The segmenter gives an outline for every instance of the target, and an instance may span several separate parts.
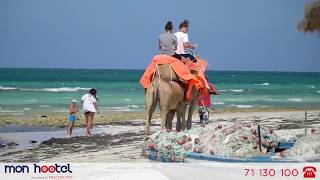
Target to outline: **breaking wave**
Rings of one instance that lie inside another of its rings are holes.
[[[232,104],[228,106],[232,107],[243,108],[252,108],[256,106],[251,105],[240,105]]]
[[[265,86],[270,86],[270,83],[263,83],[259,84],[254,84],[252,85]]]
[[[136,109],[140,107],[137,105],[128,105],[129,108],[133,108]]]
[[[230,89],[230,91],[235,92],[243,92],[245,90],[241,89]]]
[[[222,102],[214,102],[211,104],[216,105],[224,105],[226,103]]]
[[[52,88],[24,88],[12,87],[8,87],[0,86],[0,90],[14,90],[27,91],[44,92],[73,92],[83,90],[90,90],[90,88],[73,87],[68,87]]]
[[[18,88],[12,87],[8,87],[0,86],[0,90],[14,90]]]
[[[289,100],[287,101],[296,102],[300,102],[304,101],[300,98],[290,98],[286,100]]]

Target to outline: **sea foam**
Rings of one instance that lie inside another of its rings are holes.
[[[268,83],[262,83],[260,84],[254,84],[252,85],[265,86],[270,86],[270,84]]]
[[[243,108],[252,108],[255,106],[251,105],[240,105],[232,104],[228,106],[232,107]]]
[[[243,92],[245,90],[241,89],[230,89],[230,91],[235,92]]]
[[[31,89],[27,88],[22,88],[18,90],[25,91],[34,91],[49,92],[73,92],[83,90],[88,90],[91,88],[87,88],[75,87],[74,88],[68,87],[62,87],[58,88],[44,88],[36,89],[32,88],[34,89],[30,88]]]
[[[137,105],[130,105],[127,107],[132,108],[136,109],[140,107]]]
[[[0,86],[0,90],[14,90],[18,88],[12,87],[8,87]]]
[[[36,91],[43,92],[73,92],[83,90],[89,90],[90,88],[73,87],[68,87],[52,88],[24,88],[12,87],[8,87],[0,86],[0,90],[11,90],[28,91],[34,91],[38,92]]]
[[[304,101],[300,98],[289,98],[288,101],[295,102],[301,102]]]
[[[222,102],[214,102],[211,104],[216,105],[224,105],[226,103]]]

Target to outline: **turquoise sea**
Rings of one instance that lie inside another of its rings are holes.
[[[139,80],[144,70],[96,70],[74,69],[24,69],[0,68],[0,115],[7,114],[22,114],[30,112],[64,112],[71,101],[74,98],[80,101],[81,96],[87,92],[90,88],[96,88],[98,92],[99,104],[102,110],[109,111],[139,111],[144,109],[144,90],[139,84]],[[218,109],[235,108],[257,108],[261,107],[280,108],[288,108],[292,107],[303,108],[320,108],[320,73],[277,72],[248,72],[226,71],[207,71],[208,78],[215,86],[219,91],[221,95],[212,97],[213,107]]]

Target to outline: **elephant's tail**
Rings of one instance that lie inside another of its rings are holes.
[[[160,77],[158,66],[158,63],[156,66],[157,71],[154,73],[153,82],[153,87],[154,85],[153,92],[153,102],[156,103],[158,98],[158,92]]]
[[[158,97],[158,91],[159,83],[157,82],[156,81],[153,93],[153,102],[155,102],[156,104]]]

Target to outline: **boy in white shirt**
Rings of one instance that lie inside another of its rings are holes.
[[[191,60],[196,62],[196,60],[194,56],[190,54],[188,54],[184,51],[188,48],[195,49],[196,47],[196,45],[191,45],[189,41],[187,32],[189,27],[189,22],[188,20],[184,20],[179,26],[179,31],[175,33],[175,35],[177,38],[178,43],[177,47],[176,54],[178,54],[185,58],[190,58]]]

